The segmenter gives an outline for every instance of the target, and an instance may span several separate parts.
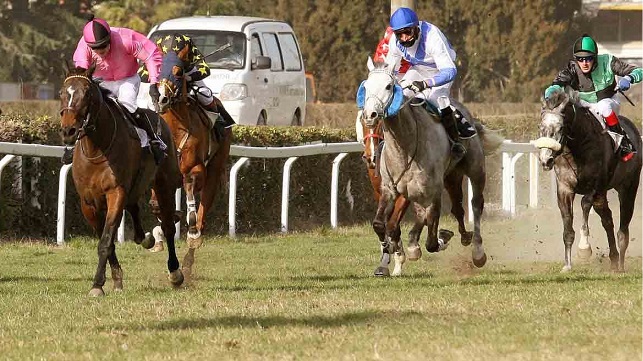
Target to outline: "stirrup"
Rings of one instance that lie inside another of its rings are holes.
[[[160,165],[160,164],[167,155],[163,149],[162,148],[163,143],[158,140],[152,140],[151,139],[149,148],[154,158],[154,160],[157,166]]]
[[[463,159],[466,154],[466,149],[462,143],[455,141],[453,141],[451,147],[451,157],[453,161],[453,163],[457,163],[461,160]]]

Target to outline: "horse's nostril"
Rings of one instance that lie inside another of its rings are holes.
[[[373,112],[370,114],[370,118],[374,119],[375,118],[377,117],[377,112]]]

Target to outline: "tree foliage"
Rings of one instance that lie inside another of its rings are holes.
[[[580,35],[585,20],[576,15],[581,6],[581,0],[562,2],[555,0],[426,0],[417,3],[419,17],[436,25],[443,31],[457,52],[458,75],[453,90],[454,95],[465,101],[536,101],[557,70],[569,56],[569,49],[574,39]],[[315,74],[319,100],[326,102],[353,101],[357,85],[366,75],[366,58],[371,55],[387,24],[390,12],[390,1],[378,0],[188,0],[181,2],[170,0],[95,0],[91,10],[114,26],[129,27],[146,34],[153,25],[170,18],[193,15],[245,15],[283,19],[292,25],[299,39],[307,70]],[[90,1],[76,0],[40,0],[33,2],[17,0],[0,5],[0,55],[5,66],[0,67],[0,81],[59,81],[58,60],[71,57],[84,22],[82,7]]]

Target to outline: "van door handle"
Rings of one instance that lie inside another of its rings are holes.
[[[266,78],[264,78],[264,83],[268,83],[268,79]]]

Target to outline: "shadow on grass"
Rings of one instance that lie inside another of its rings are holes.
[[[184,330],[216,328],[253,328],[264,329],[276,327],[287,327],[298,326],[328,328],[355,325],[387,322],[404,323],[412,323],[417,317],[425,317],[422,313],[414,311],[374,311],[349,312],[332,316],[321,316],[317,315],[305,317],[267,316],[263,317],[243,316],[229,316],[206,318],[196,318],[192,319],[184,318],[157,322],[149,324],[119,324],[100,327],[100,331],[116,329],[126,331],[161,331]]]

